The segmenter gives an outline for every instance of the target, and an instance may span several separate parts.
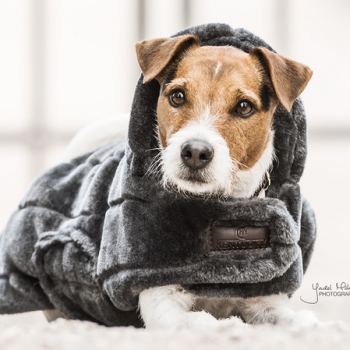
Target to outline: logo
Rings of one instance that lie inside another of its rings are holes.
[[[209,251],[216,251],[227,252],[239,250],[249,250],[264,249],[270,247],[270,232],[269,227],[253,226],[220,226],[212,225],[210,229]]]
[[[231,240],[218,240],[217,242],[217,246],[218,250],[241,250],[260,249],[265,248],[269,245],[267,240],[251,240],[247,241]]]
[[[242,239],[246,239],[247,235],[248,235],[248,231],[246,227],[241,227],[237,229],[237,236]]]
[[[345,282],[340,282],[342,283],[336,283],[334,287],[332,284],[326,285],[321,286],[319,283],[312,284],[312,288],[315,292],[315,296],[313,300],[306,300],[301,296],[300,295],[300,300],[305,303],[310,304],[317,304],[319,300],[319,297],[349,297],[350,295],[350,286],[349,284]]]

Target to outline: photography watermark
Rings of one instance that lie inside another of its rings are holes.
[[[312,288],[315,292],[315,299],[310,301],[303,299],[301,295],[299,299],[305,303],[311,304],[315,304],[318,303],[320,297],[350,297],[350,286],[349,284],[345,282],[340,282],[342,283],[336,283],[334,287],[332,284],[321,286],[320,287],[319,283],[312,284]]]

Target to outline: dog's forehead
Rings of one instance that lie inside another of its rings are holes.
[[[209,46],[204,46],[190,51],[183,57],[178,66],[176,74],[176,78],[186,78],[190,80],[199,82],[205,78],[206,83],[210,82],[214,83],[218,82],[223,83],[223,85],[239,83],[240,84],[251,83],[256,84],[260,77],[259,71],[249,55],[243,51],[234,47],[228,46],[221,47]]]

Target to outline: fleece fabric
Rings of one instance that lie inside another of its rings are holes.
[[[141,291],[150,287],[177,284],[196,295],[211,297],[251,297],[283,293],[291,294],[299,287],[311,257],[316,233],[314,214],[309,205],[301,195],[298,183],[303,172],[306,154],[306,122],[303,104],[298,97],[289,114],[279,105],[274,117],[276,159],[271,174],[272,183],[265,199],[203,198],[199,196],[184,196],[171,190],[165,190],[160,184],[161,172],[148,176],[147,171],[158,153],[154,130],[157,120],[155,114],[160,84],[155,80],[143,85],[141,76],[137,84],[131,111],[128,140],[115,142],[49,170],[34,181],[1,236],[0,253],[0,313],[14,313],[37,310],[57,309],[71,319],[91,320],[109,326],[143,326],[137,310],[138,298]],[[272,246],[266,249],[213,252],[208,249],[210,229],[214,227],[244,226],[269,227]],[[187,29],[175,35],[192,34],[198,36],[202,45],[232,45],[246,52],[255,47],[272,48],[258,37],[243,29],[234,29],[224,24],[208,24]]]

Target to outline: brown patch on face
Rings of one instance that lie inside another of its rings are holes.
[[[158,102],[157,112],[161,144],[163,148],[167,147],[169,138],[192,121],[198,120],[209,107],[210,114],[213,118],[213,125],[226,141],[233,161],[237,161],[241,170],[245,170],[252,167],[259,159],[270,141],[273,116],[278,101],[271,82],[268,76],[254,57],[238,49],[231,47],[218,47],[207,46],[203,47],[190,48],[177,66],[176,72],[170,82],[166,82],[167,71],[158,79],[162,87]],[[169,96],[175,90],[180,90],[184,92],[186,100],[184,104],[174,109],[169,102]],[[245,117],[240,116],[235,112],[238,104],[242,100],[250,102],[255,110],[252,115]],[[266,91],[270,92],[266,97]],[[265,91],[265,95],[261,92]]]

